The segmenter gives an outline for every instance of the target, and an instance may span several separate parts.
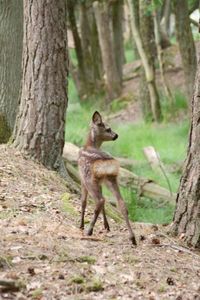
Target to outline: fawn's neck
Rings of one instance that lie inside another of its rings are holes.
[[[102,143],[103,142],[97,139],[99,138],[97,138],[92,130],[90,130],[86,143],[84,147],[85,149],[90,147],[94,148],[99,149]]]

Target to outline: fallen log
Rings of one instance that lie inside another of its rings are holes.
[[[63,157],[69,161],[72,165],[76,165],[77,163],[79,150],[80,150],[78,146],[77,146],[72,143],[66,142],[64,146],[63,153]],[[127,158],[121,157],[116,157],[116,159],[120,162],[120,166],[123,167],[128,168],[126,167],[131,167],[137,164],[137,162],[135,160]]]
[[[151,180],[147,178],[141,177],[126,169],[121,167],[120,169],[119,178],[119,182],[120,186],[125,187],[132,189],[137,190],[140,196],[144,196],[150,198],[150,199],[161,200],[166,200],[172,203],[175,203],[176,195],[175,193],[170,193],[170,191],[165,188],[160,186]],[[63,156],[66,161],[66,166],[69,172],[72,176],[77,182],[80,182],[80,180],[78,172],[74,166],[77,163],[79,147],[75,145],[68,143],[66,143],[64,148],[63,155]]]

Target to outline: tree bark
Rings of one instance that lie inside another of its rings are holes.
[[[193,87],[195,78],[196,68],[196,54],[195,47],[191,30],[189,17],[187,0],[184,0],[180,1],[174,0],[174,10],[176,21],[176,33],[182,60],[183,68],[185,76],[185,82],[186,84],[188,97],[191,98],[193,93]]]
[[[188,150],[187,157],[185,165],[181,179],[177,198],[176,203],[176,208],[174,216],[174,220],[172,228],[172,232],[178,235],[183,235],[188,245],[200,248],[200,154],[200,103],[199,99],[200,95],[200,60],[198,63],[198,67],[196,76],[194,93],[191,106],[192,106],[192,116]]]
[[[67,49],[66,0],[26,0],[24,3],[24,31],[23,54],[23,67],[22,92],[19,112],[15,129],[14,140],[14,146],[23,152],[40,162],[48,168],[61,171],[63,167],[62,154],[64,143],[64,138],[65,118],[67,103],[67,60],[68,62]]]
[[[21,70],[22,50],[23,26],[23,11],[22,0],[5,0],[0,2],[0,62],[0,143],[7,142],[13,130],[15,122],[20,92],[20,85],[22,73]]]
[[[107,97],[109,100],[114,99],[120,96],[121,92],[120,76],[119,75],[117,70],[116,61],[114,55],[113,43],[110,30],[109,21],[109,10],[108,3],[106,2],[99,2],[95,1],[93,5],[94,8],[97,25],[99,40],[100,45],[103,64],[105,75],[105,82],[107,93]]]
[[[120,79],[120,83],[122,86],[123,74],[124,55],[124,51],[123,34],[123,4],[124,4],[122,0],[117,0],[113,2],[112,7],[112,20],[113,36],[114,46],[117,69]]]

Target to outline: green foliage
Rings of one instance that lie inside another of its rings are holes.
[[[125,48],[125,55],[126,63],[129,63],[134,61],[135,59],[135,57],[133,47],[132,41],[130,41],[126,43]]]
[[[168,122],[177,118],[180,118],[180,114],[187,114],[188,110],[188,101],[185,95],[183,95],[180,91],[176,91],[173,96],[173,103],[170,103],[170,100],[165,97],[164,96],[163,98],[161,94],[161,98],[162,111],[164,116],[164,120]]]
[[[136,162],[132,169],[137,175],[151,179],[163,187],[169,188],[165,177],[155,172],[151,169],[144,156],[143,152],[143,148],[149,146],[153,146],[159,154],[163,164],[173,192],[176,192],[179,184],[180,176],[180,168],[185,158],[188,138],[189,124],[183,117],[180,121],[180,115],[185,115],[187,110],[187,103],[185,98],[180,92],[176,92],[172,110],[167,99],[162,99],[162,103],[164,115],[164,122],[160,124],[147,124],[141,121],[137,124],[120,122],[111,124],[113,130],[119,134],[119,139],[113,142],[103,144],[103,149],[111,153],[115,156],[131,158]],[[74,143],[80,146],[84,144],[93,112],[100,109],[102,112],[101,105],[90,99],[80,105],[74,89],[71,89],[69,97],[69,105],[67,117],[66,140]],[[130,216],[133,220],[157,223],[167,223],[171,221],[174,207],[168,203],[162,203],[145,198],[140,198],[136,192],[123,188],[122,193],[128,205]],[[111,194],[106,191],[106,195],[112,198]],[[114,102],[114,109],[119,105]],[[74,98],[71,100],[72,94]],[[176,123],[175,120],[179,117]]]

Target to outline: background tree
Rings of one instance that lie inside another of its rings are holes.
[[[97,25],[99,41],[101,52],[103,64],[103,68],[105,73],[104,77],[107,94],[107,98],[110,100],[119,97],[121,93],[121,89],[120,76],[117,68],[113,43],[112,37],[110,29],[109,7],[109,3],[106,1],[101,2],[95,1],[93,5],[94,8]]]
[[[156,85],[155,76],[155,71],[152,48],[153,42],[155,46],[154,38],[151,37],[154,33],[153,28],[153,21],[151,15],[149,20],[148,10],[147,12],[148,5],[152,2],[143,1],[145,0],[140,0],[140,10],[142,10],[142,17],[140,14],[140,28],[138,28],[136,23],[135,14],[133,11],[134,7],[131,0],[128,0],[128,4],[131,15],[131,23],[132,33],[141,59],[145,74],[146,84],[147,82],[148,91],[150,99],[150,106],[153,120],[158,122],[161,118],[161,110],[158,93]],[[143,11],[145,12],[143,16]],[[142,100],[145,101],[145,99]],[[149,22],[150,19],[150,24]],[[155,47],[154,50],[155,52]]]
[[[192,116],[190,132],[189,139],[189,143],[186,162],[181,179],[177,198],[175,214],[174,215],[174,221],[172,229],[173,233],[178,234],[183,234],[186,241],[189,245],[200,248],[200,154],[200,103],[199,99],[200,91],[200,60],[198,66],[196,77],[194,94],[191,105],[192,109]]]
[[[22,92],[19,112],[15,129],[14,140],[14,146],[20,150],[27,153],[33,158],[37,160],[49,168],[61,171],[63,166],[62,159],[62,153],[64,142],[65,117],[67,104],[67,47],[66,0],[54,0],[50,1],[44,0],[26,0],[24,3],[24,19],[23,64]]]
[[[193,93],[193,87],[195,78],[196,68],[196,54],[194,42],[191,30],[189,16],[188,5],[187,0],[178,1],[174,0],[173,2],[174,6],[174,10],[176,21],[176,34],[182,60],[183,68],[185,76],[185,80],[187,91],[188,97],[191,97]]]
[[[21,71],[22,42],[23,32],[23,4],[22,0],[5,0],[0,2],[0,62],[0,143],[4,143],[7,142],[13,130],[15,122],[18,105],[20,89],[20,84],[22,72]]]
[[[124,9],[123,11],[124,1],[122,0],[115,0],[112,4],[111,8],[112,8],[112,18],[113,38],[113,44],[115,55],[117,69],[120,79],[120,83],[122,87],[123,73],[123,65],[125,60],[124,51],[124,47],[123,28],[123,19]]]

